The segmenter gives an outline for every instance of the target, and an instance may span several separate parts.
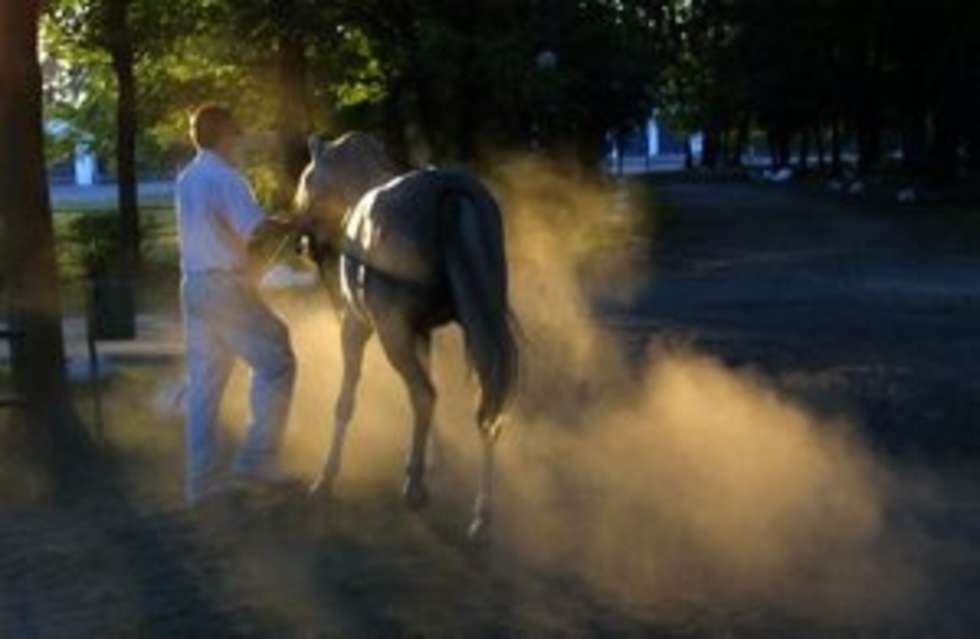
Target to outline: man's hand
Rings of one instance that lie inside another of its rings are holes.
[[[253,279],[258,279],[280,256],[283,251],[290,243],[290,238],[297,240],[301,235],[314,234],[317,222],[313,216],[304,214],[292,216],[270,215],[265,217],[249,238],[247,242],[248,265],[246,269],[251,275]]]
[[[274,215],[267,216],[254,232],[251,240],[261,242],[262,238],[275,237],[281,238],[283,236],[293,234],[307,234],[312,233],[316,230],[317,221],[314,216],[306,214],[288,216]]]

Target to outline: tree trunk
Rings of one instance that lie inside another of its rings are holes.
[[[741,166],[744,152],[748,142],[749,131],[750,123],[747,117],[740,120],[736,134],[734,144],[731,153],[730,164],[734,166]]]
[[[824,137],[824,131],[822,126],[822,122],[818,119],[814,127],[814,135],[817,157],[817,164],[819,171],[823,172],[826,167],[826,149]]]
[[[858,148],[858,171],[862,176],[879,167],[881,156],[882,110],[881,99],[883,46],[879,38],[873,37],[869,45],[870,59],[864,73],[865,82],[862,84],[860,100],[857,110],[856,133]]]
[[[926,116],[924,109],[915,106],[906,114],[902,134],[903,169],[908,175],[916,177],[921,175],[926,164],[927,133]]]
[[[27,402],[23,427],[26,439],[46,462],[55,462],[57,471],[68,461],[73,461],[85,439],[77,421],[69,418],[72,412],[64,366],[65,362],[61,322],[62,313],[43,146],[41,78],[37,55],[38,0],[0,1],[0,221],[4,282],[11,328],[24,333],[24,338],[12,341],[11,359],[15,389]]]
[[[807,128],[803,128],[800,135],[800,149],[798,165],[799,171],[802,173],[806,173],[809,169],[810,137],[810,132]]]
[[[778,168],[784,168],[788,166],[790,162],[790,149],[792,138],[791,133],[785,129],[780,129],[777,133],[777,144]]]
[[[277,118],[277,131],[283,180],[280,196],[287,201],[292,197],[298,180],[309,160],[306,139],[311,127],[308,103],[308,89],[307,85],[308,65],[305,43],[299,30],[285,27],[280,34],[278,63],[279,103]]]
[[[945,76],[934,116],[935,130],[932,153],[932,169],[933,179],[940,184],[949,184],[957,179],[959,164],[959,149],[962,139],[966,101],[965,89],[966,81],[963,56],[959,50],[953,49],[946,64]]]
[[[967,167],[972,171],[976,171],[980,170],[980,120],[980,109],[974,108],[975,114],[969,121],[969,128],[965,134],[967,153]]]
[[[470,162],[475,159],[478,153],[479,130],[481,123],[481,111],[483,80],[475,66],[478,54],[479,30],[486,20],[484,2],[472,1],[465,3],[459,3],[458,12],[454,17],[462,37],[461,49],[457,63],[458,74],[456,78],[455,102],[453,106],[456,116],[456,156],[464,162]]]
[[[129,23],[130,0],[116,0],[109,6],[108,19],[108,37],[113,68],[116,78],[118,91],[116,117],[117,131],[117,147],[116,151],[119,209],[121,231],[120,238],[124,273],[137,274],[142,268],[140,216],[138,202],[138,182],[136,166],[136,139],[138,128],[137,103],[133,41]]]
[[[413,52],[412,57],[413,61],[411,70],[406,74],[406,81],[411,88],[414,119],[413,126],[415,139],[411,141],[413,162],[417,164],[427,164],[435,161],[445,155],[445,137],[438,135],[439,128],[437,125],[440,106],[434,98],[434,88],[431,82],[426,76],[426,71],[422,68],[421,55]]]
[[[717,165],[719,140],[718,139],[719,131],[713,126],[708,126],[704,132],[702,152],[702,159],[701,163],[702,167],[709,169],[714,169]]]
[[[405,115],[404,94],[403,84],[400,78],[396,78],[392,82],[385,97],[382,105],[384,116],[383,126],[386,149],[394,162],[405,171],[411,169],[411,164],[406,133],[407,124]]]
[[[960,123],[957,115],[948,109],[949,108],[939,109],[935,117],[936,124],[932,155],[932,178],[937,184],[944,185],[950,184],[956,180],[958,165],[958,148],[960,140]]]
[[[969,65],[965,85],[967,101],[964,107],[964,121],[965,129],[963,134],[967,153],[967,168],[975,172],[980,170],[980,67],[980,45],[975,45],[972,55],[973,63]]]
[[[831,135],[831,155],[832,171],[835,176],[840,176],[842,168],[842,140],[840,120],[836,113],[832,120]]]
[[[770,168],[775,169],[779,168],[778,152],[775,131],[771,127],[766,129],[766,142],[770,160]]]
[[[861,175],[866,175],[878,167],[881,157],[881,132],[879,115],[873,111],[866,111],[859,116],[857,135],[859,157],[858,162],[858,170]]]
[[[624,175],[625,156],[625,134],[618,132],[615,136],[615,143],[617,162],[617,175],[622,176]],[[588,156],[580,151],[577,155],[578,155],[583,164],[586,164]]]

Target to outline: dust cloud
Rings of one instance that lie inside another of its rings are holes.
[[[497,545],[514,561],[566,576],[633,614],[686,614],[694,611],[765,610],[847,624],[897,613],[914,594],[917,577],[886,525],[893,482],[886,468],[863,446],[848,419],[816,416],[759,373],[728,368],[716,359],[668,337],[658,338],[639,357],[593,316],[593,294],[630,296],[651,270],[642,264],[649,237],[658,224],[642,191],[628,194],[636,209],[612,210],[609,185],[590,181],[560,167],[519,159],[499,162],[489,179],[506,212],[513,307],[522,331],[522,380],[499,446]],[[341,371],[338,330],[332,311],[321,294],[304,293],[276,301],[291,328],[300,368],[297,397],[287,445],[289,463],[299,472],[313,477],[327,447]],[[353,499],[398,490],[411,424],[406,392],[372,339],[337,491]],[[468,501],[476,488],[478,441],[474,421],[476,390],[463,362],[459,331],[453,327],[437,335],[434,365],[438,392],[437,429],[449,463],[430,474],[433,485],[455,472],[450,490]],[[245,407],[230,401],[226,421],[240,423]],[[245,398],[241,387],[226,396]]]

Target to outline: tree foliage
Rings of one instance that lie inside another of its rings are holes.
[[[607,135],[642,121],[654,105],[675,130],[705,132],[705,164],[738,161],[752,130],[764,130],[776,164],[787,164],[793,144],[829,153],[838,170],[845,150],[854,148],[865,171],[879,167],[892,147],[902,149],[904,170],[943,178],[956,174],[960,156],[979,164],[980,6],[970,0],[942,0],[928,5],[912,0],[803,0],[782,3],[748,0],[479,0],[473,2],[390,0],[185,0],[163,3],[150,0],[52,0],[44,34],[50,51],[69,63],[49,85],[53,112],[91,133],[100,151],[115,145],[112,109],[110,9],[120,4],[128,5],[141,129],[138,154],[147,164],[172,165],[187,155],[186,112],[205,99],[231,103],[253,130],[265,132],[262,157],[278,168],[263,178],[284,198],[302,165],[305,133],[314,129],[330,133],[353,127],[379,130],[402,163],[476,159],[500,150],[537,148],[595,160]]]
[[[114,136],[104,138],[112,140],[115,153],[122,244],[122,268],[128,272],[138,271],[141,265],[139,216],[137,190],[137,148],[139,136],[139,87],[136,67],[162,50],[179,30],[193,6],[180,0],[164,3],[141,0],[54,0],[47,5],[46,38],[48,45],[55,54],[55,70],[66,69],[68,74],[89,73],[90,80],[104,80],[108,67],[114,80]],[[107,97],[87,90],[88,86],[98,87],[98,81],[81,83],[67,82],[64,89],[80,88],[80,92],[66,96],[80,105]],[[87,110],[90,115],[97,115],[91,124],[107,133],[103,112]],[[62,117],[73,119],[71,107],[59,110]],[[67,61],[63,68],[57,64],[62,60]],[[74,122],[76,131],[84,130]]]
[[[49,52],[70,64],[50,82],[53,112],[93,135],[101,151],[115,145],[113,122],[106,107],[114,99],[107,23],[108,7],[117,2],[129,3],[140,121],[139,157],[157,164],[186,153],[186,111],[205,99],[231,103],[253,130],[265,131],[264,157],[280,160],[275,178],[288,193],[304,158],[304,140],[311,128],[334,133],[353,126],[382,132],[393,151],[404,163],[451,159],[469,161],[491,151],[540,147],[595,160],[607,132],[643,120],[653,104],[655,79],[667,54],[663,36],[667,0],[624,1],[480,0],[473,2],[386,0],[342,0],[326,3],[309,0],[182,0],[174,4],[146,0],[53,0],[44,32]]]
[[[788,163],[791,140],[799,140],[803,163],[812,142],[821,149],[829,132],[838,169],[842,147],[848,139],[859,157],[859,168],[864,171],[880,168],[890,149],[900,149],[904,171],[914,175],[926,172],[939,181],[955,177],[960,157],[965,152],[973,165],[980,163],[976,124],[980,117],[980,6],[972,0],[899,1],[802,0],[778,3],[759,0],[695,0],[678,4],[674,41],[676,48],[668,74],[668,107],[679,113],[685,128],[704,128],[708,144],[731,136],[748,118],[767,133],[775,163]]]

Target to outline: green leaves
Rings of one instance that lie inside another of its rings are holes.
[[[391,146],[425,143],[440,158],[470,159],[489,149],[531,148],[532,144],[584,150],[586,155],[596,155],[608,130],[643,120],[652,107],[661,71],[666,67],[665,8],[672,0],[582,0],[572,3],[531,0],[481,0],[474,2],[379,0],[184,0],[51,0],[44,25],[46,49],[59,64],[49,79],[49,110],[81,130],[92,132],[101,152],[112,146],[114,98],[110,70],[113,37],[109,15],[123,2],[128,7],[139,94],[141,161],[166,168],[188,154],[185,113],[202,100],[229,102],[253,131],[281,130],[287,112],[295,125],[336,133],[353,126],[383,131]],[[283,66],[283,43],[298,44],[303,68]],[[537,62],[544,51],[554,62],[543,69]],[[284,68],[300,75],[289,84],[283,81]],[[304,122],[296,122],[297,102],[303,102]],[[285,95],[286,87],[306,93]]]

